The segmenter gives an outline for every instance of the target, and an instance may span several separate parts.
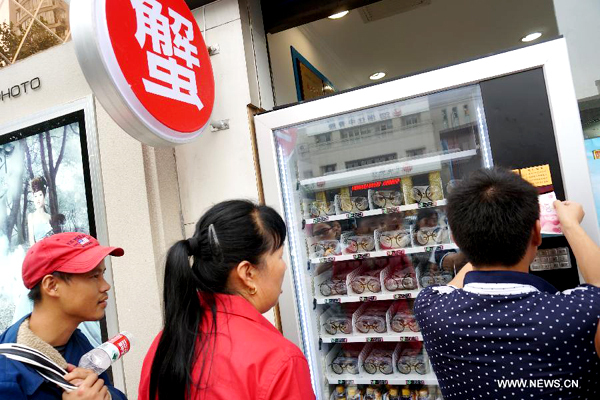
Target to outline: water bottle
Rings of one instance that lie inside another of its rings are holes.
[[[427,388],[422,388],[422,389],[418,391],[418,395],[417,399],[420,400],[429,400],[432,398],[429,396],[429,392]]]
[[[346,398],[346,390],[344,386],[340,385],[336,386],[335,399],[339,399]]]
[[[357,386],[353,385],[347,387],[347,400],[361,400],[361,395],[357,388]]]
[[[397,388],[390,388],[387,396],[387,400],[400,400],[400,396]]]
[[[401,389],[401,395],[400,399],[403,400],[409,400],[413,399],[412,393],[411,392],[408,386],[406,386]]]
[[[102,374],[105,371],[116,361],[130,350],[133,340],[131,333],[124,331],[115,336],[82,356],[79,362],[79,367],[91,370],[98,375]]]

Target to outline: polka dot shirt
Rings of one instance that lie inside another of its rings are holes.
[[[424,289],[415,301],[415,315],[421,328],[426,348],[445,399],[600,399],[600,359],[595,350],[594,339],[600,316],[600,288],[585,284],[564,292],[559,292],[545,280],[530,274],[510,271],[473,271],[466,274],[464,289],[458,289],[451,286],[437,286]]]

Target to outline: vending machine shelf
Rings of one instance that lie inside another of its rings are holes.
[[[397,293],[393,293],[371,294],[362,296],[358,295],[349,295],[334,297],[330,297],[326,298],[320,297],[315,298],[317,304],[351,303],[360,302],[376,301],[389,300],[396,300],[405,299],[416,298],[418,294],[421,290],[417,290],[407,291],[402,291]]]
[[[381,209],[371,210],[355,213],[346,213],[338,215],[325,216],[307,219],[305,221],[305,225],[310,225],[322,222],[338,221],[352,219],[388,214],[394,213],[398,213],[425,208],[441,207],[446,205],[447,201],[445,199],[429,203],[418,203],[395,207],[389,207]]]
[[[402,333],[396,333],[374,334],[368,336],[348,335],[322,336],[321,339],[323,343],[358,343],[381,342],[396,342],[419,341],[423,341],[422,334],[417,332],[404,332]]]
[[[453,243],[430,246],[422,246],[392,250],[379,251],[351,254],[347,254],[335,256],[315,258],[311,258],[310,261],[313,264],[327,263],[344,261],[359,260],[370,258],[388,257],[431,252],[438,250],[454,250],[459,249],[457,245]]]
[[[306,190],[312,191],[316,190],[320,191],[335,188],[356,184],[358,182],[366,182],[372,180],[394,178],[426,173],[441,169],[441,164],[454,161],[467,160],[477,155],[477,149],[470,149],[459,151],[447,151],[437,155],[426,157],[411,159],[399,162],[371,167],[355,170],[351,170],[324,176],[300,180],[299,185]]]
[[[404,375],[400,378],[399,374],[387,375],[380,374],[368,376],[354,376],[349,374],[337,376],[329,374],[327,376],[328,383],[333,385],[344,384],[366,384],[370,385],[373,384],[408,385],[414,384],[427,385],[437,385],[438,381],[434,373],[430,372],[427,374],[421,375],[416,373]]]

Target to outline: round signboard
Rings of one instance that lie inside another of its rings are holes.
[[[207,49],[199,29],[192,14],[184,0],[95,0],[71,2],[71,27],[78,59],[87,80],[101,104],[124,130],[141,142],[154,146],[165,146],[187,143],[198,137],[209,121],[214,103],[214,77]]]

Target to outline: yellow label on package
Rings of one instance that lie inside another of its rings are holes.
[[[549,164],[520,169],[521,177],[536,187],[541,187],[548,186],[552,185],[552,181]]]

